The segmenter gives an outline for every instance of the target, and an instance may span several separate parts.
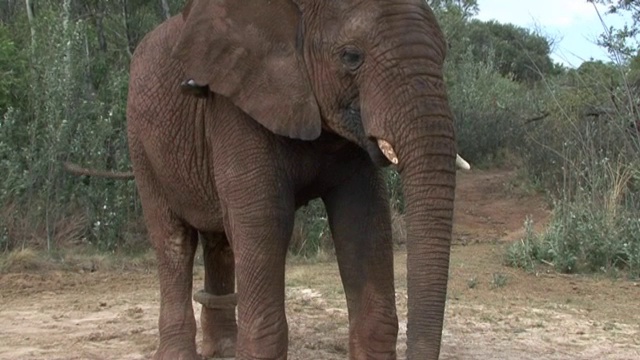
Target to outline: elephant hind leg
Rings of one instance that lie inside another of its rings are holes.
[[[134,137],[130,141],[136,174],[136,182],[142,203],[144,216],[149,238],[155,250],[157,262],[160,291],[159,342],[157,350],[153,356],[154,360],[167,359],[196,360],[200,358],[196,351],[196,324],[192,302],[193,264],[198,242],[197,231],[173,213],[169,207],[156,181],[152,175],[153,171],[146,158],[140,154],[139,145]]]
[[[153,359],[181,359],[185,360],[200,359],[196,351],[195,341],[196,331],[196,324],[191,300],[194,256],[197,246],[197,232],[189,226],[174,218],[169,217],[166,222],[152,221],[147,221],[150,235],[155,246],[158,265],[161,298],[159,323],[160,343]]]
[[[203,334],[202,355],[208,358],[218,358],[233,357],[235,354],[237,330],[235,302],[229,300],[235,297],[226,295],[235,294],[235,268],[233,252],[225,233],[200,233],[205,269],[204,294],[219,299],[218,304],[203,304],[201,315],[201,325]]]

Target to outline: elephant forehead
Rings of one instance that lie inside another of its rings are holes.
[[[347,18],[344,23],[343,32],[349,36],[358,37],[365,36],[370,33],[377,20],[380,16],[380,10],[376,7],[368,7],[364,8],[355,8],[348,12]]]

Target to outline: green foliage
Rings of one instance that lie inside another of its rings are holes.
[[[616,65],[602,62],[586,62],[579,69],[562,71],[549,60],[549,42],[537,34],[513,25],[471,20],[478,11],[477,0],[430,0],[449,44],[445,75],[458,135],[460,153],[474,164],[492,162],[508,151],[522,159],[522,169],[534,182],[543,185],[557,201],[551,228],[539,237],[531,233],[508,253],[511,264],[531,268],[541,260],[552,264],[562,271],[598,271],[621,268],[637,274],[640,267],[639,223],[633,216],[640,208],[638,157],[639,142],[628,127],[639,118],[635,103],[640,85],[640,63],[633,42],[637,27],[621,30],[605,44],[613,49],[626,47],[625,62]],[[71,237],[79,241],[87,241],[104,250],[113,251],[126,247],[141,217],[133,182],[117,181],[70,176],[61,171],[60,163],[66,159],[98,169],[130,169],[125,132],[125,116],[129,60],[140,38],[165,18],[163,1],[114,0],[67,1],[33,0],[34,18],[29,21],[22,1],[0,2],[0,175],[0,248],[4,251],[22,247],[55,250]],[[306,258],[331,251],[327,216],[321,201],[316,200],[296,213],[296,228],[291,246],[292,253]],[[399,175],[391,169],[386,174],[393,212],[402,215],[404,208]],[[601,0],[621,10],[638,14],[635,2]],[[169,0],[170,13],[177,14],[185,0]],[[504,283],[496,276],[496,287]]]
[[[633,56],[639,49],[637,37],[640,31],[640,2],[633,0],[587,0],[587,2],[606,5],[608,6],[608,13],[614,14],[617,13],[624,13],[629,14],[632,20],[632,24],[627,24],[620,28],[615,28],[611,27],[605,30],[601,35],[598,42],[601,46],[607,49],[616,58],[621,56],[627,59]]]
[[[303,207],[296,212],[296,223],[291,243],[289,249],[293,255],[305,258],[314,258],[323,253],[330,252],[332,243],[331,238],[330,231],[327,219],[327,214],[323,202],[319,199],[310,201],[308,205]]]
[[[547,249],[543,248],[542,244],[538,239],[533,228],[533,221],[531,218],[527,217],[524,224],[525,234],[523,238],[513,244],[507,249],[505,261],[507,265],[514,267],[519,267],[529,270],[533,270],[539,261],[546,261]]]
[[[526,135],[518,150],[524,161],[524,168],[533,179],[558,195],[562,192],[596,184],[599,174],[593,171],[605,162],[620,161],[632,164],[638,157],[638,137],[634,135],[631,126],[637,115],[632,100],[634,95],[624,79],[624,70],[616,65],[599,62],[583,63],[579,69],[570,71],[562,77],[546,81],[547,91],[541,95],[551,116],[541,121],[529,124]]]
[[[426,0],[427,4],[433,9],[436,14],[440,15],[448,13],[452,13],[460,15],[466,18],[470,17],[477,14],[479,10],[478,1],[476,0]],[[448,21],[443,21],[446,23]]]
[[[105,250],[116,250],[126,243],[127,230],[141,218],[133,182],[122,182],[74,177],[62,172],[61,161],[72,160],[90,167],[105,169],[130,169],[125,132],[125,113],[130,55],[138,40],[165,17],[158,1],[136,1],[116,2],[100,0],[86,1],[31,1],[34,11],[33,19],[27,17],[23,2],[3,5],[3,10],[14,15],[0,21],[0,136],[0,215],[0,247],[4,250],[27,246],[52,250],[68,241],[66,229],[73,227],[70,219],[82,218],[80,239],[91,242]],[[169,1],[174,14],[182,5],[183,0]]]
[[[517,81],[532,83],[541,80],[543,75],[552,73],[554,65],[550,57],[550,47],[549,40],[524,28],[511,24],[504,24],[493,21],[484,22],[479,20],[471,20],[467,26],[467,38],[468,46],[472,49],[473,57],[476,61],[486,61],[492,58],[498,72],[503,76],[512,78]]]
[[[493,160],[500,155],[503,150],[510,148],[521,142],[526,120],[543,111],[542,106],[536,97],[536,93],[531,91],[523,85],[501,76],[491,62],[481,62],[475,61],[473,56],[469,50],[458,64],[448,64],[445,75],[449,92],[450,103],[455,117],[459,152],[466,158],[476,164]]]
[[[432,2],[449,45],[445,73],[450,103],[455,117],[459,152],[472,163],[479,164],[499,161],[507,149],[512,149],[523,142],[528,122],[544,116],[547,107],[540,97],[540,85],[535,83],[544,75],[557,72],[556,66],[551,62],[549,42],[544,38],[520,27],[470,19],[478,10],[476,2],[443,1]]]
[[[626,66],[587,61],[579,69],[570,71],[562,77],[547,81],[547,102],[551,115],[544,121],[531,125],[520,148],[524,169],[534,181],[543,185],[555,200],[553,217],[549,228],[539,236],[528,230],[527,236],[508,251],[507,262],[512,265],[531,269],[539,262],[550,264],[561,272],[615,272],[622,269],[635,276],[640,275],[640,235],[637,214],[640,209],[640,188],[637,184],[640,164],[640,146],[636,123],[638,114],[633,100],[636,96],[634,88],[628,86]]]
[[[447,40],[449,47],[447,58],[449,63],[454,67],[470,61],[476,62],[489,63],[504,77],[521,82],[532,83],[541,80],[543,75],[556,74],[560,72],[560,67],[552,62],[550,57],[551,47],[551,41],[543,36],[524,28],[511,24],[504,24],[493,21],[482,21],[472,18],[479,10],[476,0],[460,1],[449,0],[447,1],[428,1],[434,9]]]
[[[405,214],[405,209],[404,196],[403,196],[401,180],[399,173],[393,169],[387,169],[385,174],[387,187],[389,194],[390,204],[391,208],[400,214]]]
[[[502,288],[506,286],[508,282],[508,276],[502,273],[493,273],[492,276],[490,283],[490,287],[493,289],[500,288]]]
[[[573,200],[562,199],[556,202],[552,222],[544,233],[537,235],[529,229],[525,238],[513,244],[507,251],[507,264],[532,270],[540,263],[545,263],[564,273],[595,272],[616,274],[620,269],[635,277],[640,276],[640,220],[633,206],[616,204],[616,208],[612,209],[605,206],[596,207],[589,193],[584,196]]]
[[[25,94],[26,89],[25,86],[20,84],[20,79],[23,79],[26,71],[26,63],[24,55],[19,50],[16,44],[10,35],[10,30],[0,22],[0,116],[6,113],[11,105],[17,105]]]

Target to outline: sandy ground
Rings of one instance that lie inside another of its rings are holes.
[[[632,281],[607,278],[562,275],[541,269],[535,274],[503,266],[504,247],[521,236],[523,222],[528,215],[542,228],[549,216],[545,204],[539,197],[527,195],[512,186],[514,182],[512,173],[507,171],[473,172],[460,175],[456,215],[455,244],[452,251],[451,277],[444,334],[442,359],[640,359],[640,285]],[[158,287],[154,271],[100,271],[92,272],[60,272],[3,274],[0,279],[0,359],[149,359],[157,343]],[[335,262],[314,264],[289,263],[287,274],[287,308],[290,331],[290,359],[347,359],[347,320],[346,307]],[[401,332],[398,344],[399,357],[403,359],[406,324],[405,253],[401,249],[396,253],[397,293]],[[202,284],[203,270],[197,266],[195,273],[195,284]],[[193,304],[198,315],[201,306]]]

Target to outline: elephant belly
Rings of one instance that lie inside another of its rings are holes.
[[[219,198],[213,181],[208,181],[207,176],[193,176],[193,173],[189,174],[180,171],[180,174],[173,173],[158,177],[162,181],[163,192],[169,203],[169,207],[171,211],[184,221],[199,231],[214,232],[224,232],[223,218]]]
[[[224,232],[223,218],[220,204],[216,196],[212,198],[193,191],[184,186],[180,191],[171,192],[170,207],[180,218],[199,231],[212,232]]]

